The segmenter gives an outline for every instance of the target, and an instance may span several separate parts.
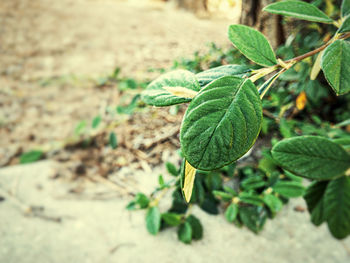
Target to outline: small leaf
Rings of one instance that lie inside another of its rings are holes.
[[[141,209],[147,208],[150,202],[149,198],[144,194],[142,193],[137,193],[135,197],[135,203],[139,205]]]
[[[225,65],[217,67],[196,74],[196,76],[201,87],[203,87],[213,81],[222,77],[227,76],[233,76],[242,77],[246,75],[246,73],[251,71],[248,67],[241,65]]]
[[[241,185],[245,190],[249,190],[258,188],[262,187],[266,185],[266,182],[259,176],[252,176],[247,178],[242,181]]]
[[[273,190],[283,196],[289,198],[303,196],[305,192],[305,188],[298,182],[290,181],[278,181],[277,183],[272,186]]]
[[[26,152],[21,155],[20,158],[20,163],[23,164],[31,163],[36,161],[40,160],[43,155],[43,152],[38,150],[34,150],[32,151]]]
[[[192,239],[195,240],[200,240],[203,236],[203,227],[199,219],[193,215],[191,215],[187,217],[186,220],[191,226],[192,230]]]
[[[350,15],[350,0],[343,0],[341,7],[341,11],[342,17],[347,17],[345,16]]]
[[[264,194],[263,200],[264,202],[271,211],[272,213],[276,213],[280,211],[282,209],[283,205],[282,201],[277,197],[274,195],[270,194],[266,194],[265,196]]]
[[[109,135],[109,143],[112,148],[112,149],[116,149],[118,146],[117,138],[115,133],[113,132],[112,131]]]
[[[87,125],[85,120],[81,121],[80,121],[75,128],[74,132],[77,136],[81,135],[84,131],[86,127],[86,125]]]
[[[92,128],[95,129],[98,127],[102,119],[101,116],[97,116],[93,119],[92,124]]]
[[[297,97],[296,102],[296,106],[299,111],[303,110],[305,107],[307,103],[307,97],[305,92],[303,90]]]
[[[350,155],[339,145],[325,138],[314,136],[301,136],[283,140],[275,145],[272,150],[272,156],[283,168],[297,175],[311,179],[322,180],[331,179],[341,175],[343,173],[350,167]]]
[[[231,203],[227,208],[225,212],[225,216],[228,222],[232,222],[236,219],[238,212],[238,208],[237,204],[233,203]]]
[[[240,201],[244,203],[253,205],[257,206],[261,206],[263,203],[263,201],[261,197],[253,193],[245,192],[241,192],[239,195],[239,197]]]
[[[191,197],[193,189],[194,182],[196,171],[196,169],[189,164],[186,159],[184,173],[184,181],[183,192],[187,203],[190,202]]]
[[[337,34],[338,33],[343,33],[350,32],[350,16],[348,16],[348,18],[347,16],[338,30]]]
[[[340,239],[344,238],[350,234],[350,177],[344,176],[330,182],[329,183],[326,189],[324,197],[324,203],[325,215],[328,225],[330,231],[335,238]]]
[[[350,43],[347,41],[341,40],[337,40],[326,48],[322,57],[321,67],[324,72],[326,78],[328,82],[337,95],[342,95],[350,91]]]
[[[178,176],[179,173],[177,167],[176,169],[175,165],[169,162],[166,162],[166,168],[169,173],[174,176]]]
[[[293,17],[300,19],[316,22],[327,23],[331,23],[334,21],[315,6],[311,4],[305,2],[292,0],[284,1],[273,3],[265,7],[263,10],[271,13]]]
[[[253,145],[260,131],[262,120],[262,110],[261,101],[256,88],[250,80],[229,76],[224,77],[212,82],[201,90],[199,94],[193,99],[188,108],[183,119],[180,137],[182,152],[189,163],[194,167],[201,170],[214,170],[222,167],[236,160],[245,154]]]
[[[169,213],[163,213],[161,216],[164,221],[169,225],[172,226],[176,226],[180,225],[181,221],[181,217],[183,217],[179,214],[173,213],[167,212]]]
[[[161,220],[161,214],[158,207],[154,206],[149,208],[146,215],[146,225],[147,229],[150,234],[155,235],[159,232]]]
[[[258,207],[254,206],[256,207],[240,207],[239,214],[239,216],[244,225],[248,227],[249,229],[255,233],[257,233],[262,230],[264,224],[265,224],[267,216],[266,210],[262,207]]]
[[[149,84],[146,90],[142,94],[142,100],[147,104],[155,106],[168,106],[183,103],[190,102],[200,89],[199,83],[194,74],[188,71],[182,70],[176,70],[163,75],[158,78]]]
[[[165,184],[164,179],[162,175],[159,175],[158,178],[158,183],[160,187],[164,187]]]
[[[231,25],[229,28],[229,39],[240,52],[249,59],[254,62],[260,65],[265,66],[272,66],[278,64],[274,53],[268,41],[263,34],[256,30],[250,27],[242,25]]]
[[[187,244],[191,243],[192,239],[192,228],[189,222],[185,222],[184,224],[181,224],[178,230],[178,236],[179,240],[186,244]]]
[[[217,197],[221,198],[224,201],[229,201],[233,198],[232,194],[220,191],[214,190],[213,193],[214,196]]]
[[[310,78],[311,80],[315,80],[319,74],[319,73],[321,69],[321,61],[323,53],[323,51],[318,54],[313,66],[310,74]]]
[[[237,192],[233,189],[227,186],[223,186],[223,188],[226,192],[231,194],[233,196],[237,196]]]

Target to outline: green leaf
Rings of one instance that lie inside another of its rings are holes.
[[[161,214],[158,207],[154,206],[149,208],[146,215],[146,225],[147,229],[150,234],[155,235],[159,232],[161,220]]]
[[[343,22],[339,29],[338,28],[338,32],[336,33],[341,33],[350,32],[350,16],[348,16]]]
[[[266,185],[266,182],[259,176],[251,176],[253,177],[248,177],[248,178],[242,181],[241,185],[245,190],[249,190],[258,188],[262,187]]]
[[[112,149],[116,149],[118,146],[117,138],[115,133],[113,132],[112,131],[109,135],[109,143],[112,148]]]
[[[263,34],[256,30],[250,27],[242,25],[232,25],[229,27],[229,31],[228,35],[230,40],[239,51],[245,56],[252,61],[260,65],[265,66],[272,66],[278,64],[274,53],[268,41]]]
[[[327,23],[331,23],[334,21],[329,17],[315,6],[311,4],[300,1],[288,0],[286,1],[276,2],[265,7],[263,10],[271,13],[293,17],[300,19],[305,20],[316,22]]]
[[[346,41],[342,40],[337,40],[326,48],[322,57],[321,67],[328,82],[337,95],[342,95],[350,91],[350,43]]]
[[[179,214],[173,213],[167,212],[169,213],[163,213],[161,216],[161,217],[168,225],[172,226],[176,226],[180,225],[181,221],[181,217],[183,217]]]
[[[149,198],[144,194],[142,193],[137,193],[135,197],[135,203],[139,205],[141,209],[147,208],[150,202]]]
[[[341,7],[341,11],[342,17],[347,17],[345,16],[350,15],[350,0],[343,0]]]
[[[75,128],[74,132],[77,136],[81,135],[84,131],[86,127],[86,125],[87,125],[85,120],[81,121],[80,121]]]
[[[94,129],[98,127],[102,119],[101,116],[97,116],[93,119],[92,124],[92,128]]]
[[[158,178],[158,183],[161,188],[165,186],[165,184],[164,179],[162,175],[159,175]]]
[[[179,172],[177,168],[176,169],[175,165],[169,162],[166,162],[166,168],[169,173],[174,176],[178,176]]]
[[[189,222],[185,222],[184,224],[181,224],[178,230],[178,236],[179,240],[186,244],[187,244],[191,243],[192,237],[192,228]]]
[[[149,84],[146,90],[142,94],[142,100],[147,104],[155,106],[168,106],[183,103],[190,102],[200,88],[198,81],[193,73],[183,70],[176,70],[163,75],[158,78]]]
[[[283,205],[282,201],[277,197],[275,195],[269,194],[267,194],[263,196],[263,200],[264,202],[271,211],[272,213],[276,213],[280,211],[282,209]]]
[[[308,210],[311,215],[311,222],[317,226],[321,225],[325,220],[324,211],[324,194],[328,184],[328,181],[318,181],[314,182],[308,187],[304,196],[304,198],[306,202]]]
[[[278,181],[277,183],[272,186],[273,190],[283,196],[288,198],[297,197],[304,195],[305,191],[305,189],[299,182],[291,181]]]
[[[220,191],[218,191],[214,190],[213,193],[214,196],[217,197],[221,198],[224,201],[229,201],[233,198],[232,194]]]
[[[222,167],[236,160],[245,154],[253,145],[259,133],[262,121],[262,107],[260,98],[256,88],[250,80],[246,80],[231,76],[227,76],[214,81],[201,90],[199,94],[193,99],[188,108],[183,119],[180,137],[182,152],[189,163],[194,167],[201,170],[214,170]]]
[[[240,202],[257,206],[261,206],[263,203],[263,199],[259,196],[253,193],[243,192],[242,191],[239,195],[239,198]]]
[[[327,187],[325,192],[324,199],[325,214],[329,229],[333,236],[338,239],[342,239],[350,234],[350,178],[344,176],[330,182]]]
[[[228,222],[232,222],[236,219],[238,212],[238,208],[237,204],[233,203],[231,203],[227,208],[225,212],[225,216]]]
[[[232,188],[227,186],[223,186],[223,188],[226,192],[231,194],[233,196],[237,196],[237,192],[233,189]]]
[[[225,76],[233,76],[241,77],[245,76],[247,72],[251,71],[248,67],[241,65],[224,65],[222,66],[216,67],[196,74],[196,76],[201,87],[203,87],[215,80]]]
[[[344,172],[350,167],[350,155],[339,145],[325,138],[314,136],[301,136],[283,140],[273,147],[272,152],[273,158],[285,169],[297,175],[311,179],[322,180],[331,179],[341,175]]]
[[[255,233],[257,233],[262,230],[264,224],[265,224],[267,216],[266,210],[262,207],[258,207],[254,206],[256,207],[240,207],[239,214],[239,216],[244,225],[246,225],[249,229]]]
[[[195,240],[200,240],[203,236],[203,227],[199,219],[193,215],[191,215],[187,217],[186,220],[190,225],[192,229],[192,239]]]
[[[36,161],[40,160],[43,155],[43,152],[39,150],[34,150],[32,151],[26,152],[22,154],[21,153],[20,159],[20,163],[23,164],[31,163]]]

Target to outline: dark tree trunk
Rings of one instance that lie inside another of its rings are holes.
[[[275,1],[269,0],[243,0],[242,3],[242,10],[240,23],[250,26],[255,28],[264,34],[269,40],[273,47],[276,47],[285,42],[285,31],[282,22],[282,17],[277,15],[273,15],[269,13],[262,11],[263,7]]]

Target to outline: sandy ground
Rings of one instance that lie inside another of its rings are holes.
[[[297,262],[314,263],[344,263],[350,261],[350,239],[340,242],[331,237],[325,224],[317,228],[310,223],[308,213],[295,212],[293,208],[297,205],[305,207],[303,199],[294,200],[272,221],[268,222],[261,234],[257,236],[245,229],[239,229],[226,222],[223,216],[211,216],[196,208],[192,211],[200,218],[204,226],[204,239],[187,246],[177,241],[175,230],[168,230],[155,237],[147,234],[144,223],[145,211],[130,212],[125,209],[128,198],[111,198],[104,201],[84,199],[66,194],[72,184],[67,181],[49,179],[56,173],[58,163],[44,161],[39,163],[2,169],[0,173],[1,186],[5,183],[7,190],[16,189],[17,197],[27,204],[44,206],[47,215],[63,217],[61,223],[35,218],[24,217],[15,205],[9,199],[0,203],[0,262],[12,263],[53,262],[118,262],[122,263],[137,262],[227,262],[248,263],[252,262],[271,263],[293,263]],[[140,172],[134,174],[137,181],[149,192],[156,184],[158,168],[151,176]],[[105,185],[98,184],[93,187],[107,192]]]
[[[237,21],[227,20],[212,20],[198,19],[191,13],[181,10],[175,10],[173,6],[156,0],[64,0],[56,1],[34,0],[6,0],[0,2],[1,18],[0,38],[1,42],[0,71],[3,75],[23,80],[31,80],[68,75],[83,75],[92,76],[104,73],[111,73],[117,66],[121,67],[124,73],[129,76],[144,77],[148,68],[168,67],[172,65],[173,60],[180,57],[188,57],[198,50],[205,50],[208,42],[214,41],[219,45],[228,45],[227,34],[228,25]]]

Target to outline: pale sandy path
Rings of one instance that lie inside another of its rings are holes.
[[[225,20],[209,20],[199,19],[191,13],[181,10],[176,10],[173,6],[153,0],[64,0],[57,1],[38,0],[5,0],[0,2],[0,21],[2,25],[0,32],[0,73],[6,77],[15,77],[23,80],[27,80],[72,74],[77,75],[97,75],[103,73],[111,73],[116,66],[120,66],[125,74],[141,77],[145,77],[145,69],[157,67],[170,67],[175,58],[191,56],[194,51],[206,49],[206,43],[214,41],[220,45],[228,45],[227,34],[228,25],[235,21]]]
[[[340,242],[331,237],[325,224],[317,228],[310,223],[308,213],[302,213],[292,210],[297,205],[305,207],[304,201],[300,199],[291,201],[274,220],[268,222],[263,232],[257,236],[245,228],[240,229],[226,222],[223,215],[215,216],[208,215],[195,207],[194,212],[201,220],[204,226],[204,239],[188,246],[177,241],[175,230],[168,230],[155,237],[147,233],[144,224],[145,211],[131,212],[124,209],[128,199],[115,198],[107,201],[85,200],[68,200],[66,191],[71,187],[69,182],[49,179],[55,172],[58,165],[48,160],[40,163],[24,166],[19,166],[0,170],[1,187],[5,184],[7,189],[13,189],[18,184],[17,196],[29,204],[44,205],[47,213],[64,217],[63,222],[59,224],[34,218],[24,218],[10,201],[6,200],[0,203],[0,262],[13,263],[45,263],[80,262],[107,263],[111,262],[126,263],[150,263],[154,262],[175,263],[179,262],[192,263],[224,263],[228,262],[243,263],[345,263],[350,262],[350,239]],[[157,175],[161,170],[157,169],[151,176],[138,172],[132,174],[142,185],[150,190],[156,185]],[[100,190],[109,191],[103,185],[99,185]]]

